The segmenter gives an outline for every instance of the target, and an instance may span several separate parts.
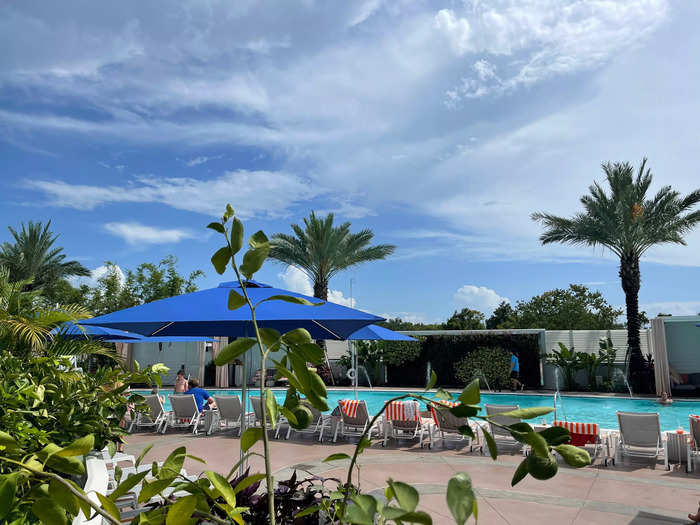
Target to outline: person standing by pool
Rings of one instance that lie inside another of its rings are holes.
[[[520,382],[519,377],[519,360],[516,352],[510,351],[511,356],[510,365],[511,390],[515,391],[518,387],[521,391],[525,386]]]
[[[188,382],[189,388],[186,393],[193,395],[199,411],[202,412],[205,408],[210,409],[214,409],[214,400],[206,390],[200,387],[197,379],[191,378]]]
[[[174,393],[185,393],[188,388],[188,384],[186,379],[184,375],[184,369],[181,368],[177,373],[174,390]]]

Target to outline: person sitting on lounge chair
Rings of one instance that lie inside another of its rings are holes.
[[[188,382],[188,386],[189,388],[186,393],[194,396],[198,408],[200,412],[206,409],[211,409],[215,408],[214,404],[214,400],[207,391],[199,386],[199,381],[195,378],[191,378]]]

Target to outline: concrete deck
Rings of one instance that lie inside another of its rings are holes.
[[[439,443],[433,450],[421,449],[407,441],[383,448],[377,443],[365,451],[360,460],[362,490],[380,497],[388,477],[413,484],[420,491],[420,508],[430,513],[435,524],[453,523],[445,502],[446,483],[455,472],[468,472],[478,493],[479,523],[485,525],[558,523],[582,525],[609,524],[659,525],[689,523],[686,516],[697,509],[700,496],[700,475],[686,473],[684,466],[666,471],[662,462],[626,459],[622,465],[605,467],[597,461],[592,466],[581,469],[571,469],[562,464],[556,477],[547,481],[538,481],[528,477],[514,488],[510,486],[511,477],[522,456],[504,453],[494,462],[489,457],[449,443],[444,450]],[[166,435],[140,433],[130,436],[125,451],[136,455],[148,445],[154,444],[144,461],[162,460],[177,446],[186,446],[187,452],[206,460],[206,467],[188,458],[184,465],[190,474],[211,469],[226,475],[239,457],[239,438],[223,433],[207,437],[169,431]],[[345,479],[347,462],[322,463],[322,459],[333,453],[343,452],[352,454],[352,443],[319,443],[308,436],[293,437],[290,441],[272,440],[272,466],[278,479],[286,479],[296,469],[325,477],[337,477]],[[261,458],[252,458],[250,471],[263,471]],[[260,443],[253,448],[257,451],[263,451]]]

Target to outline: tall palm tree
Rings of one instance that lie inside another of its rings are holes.
[[[27,287],[31,289],[50,286],[60,280],[73,276],[90,276],[90,271],[77,261],[67,260],[62,247],[55,247],[54,243],[59,237],[49,230],[51,222],[46,223],[30,221],[26,224],[22,223],[21,231],[17,231],[11,227],[7,227],[14,238],[14,244],[5,241],[0,248],[0,264],[9,270],[11,281],[20,281],[31,280]]]
[[[328,300],[328,288],[331,277],[341,271],[366,262],[385,259],[394,252],[396,246],[385,244],[369,246],[374,236],[371,230],[365,229],[355,233],[350,232],[350,223],[346,222],[338,226],[333,226],[334,217],[331,212],[324,218],[318,217],[312,211],[310,216],[304,219],[304,228],[296,224],[291,225],[294,235],[279,233],[272,237],[271,244],[270,257],[301,270],[313,281],[314,297],[324,300]]]
[[[603,246],[620,258],[619,275],[626,300],[629,364],[630,378],[640,381],[639,375],[643,367],[639,334],[640,323],[638,297],[641,282],[640,258],[652,246],[669,243],[686,245],[684,238],[700,221],[700,211],[692,210],[700,201],[700,189],[683,196],[669,186],[663,186],[651,199],[646,196],[652,182],[652,174],[644,158],[635,175],[633,166],[628,163],[606,163],[602,165],[610,190],[609,195],[597,181],[589,187],[589,193],[579,199],[585,210],[568,219],[545,213],[533,213],[532,219],[541,223],[546,228],[540,239],[543,244],[558,242],[578,245]]]

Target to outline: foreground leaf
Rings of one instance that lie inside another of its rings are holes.
[[[519,419],[531,419],[545,415],[550,413],[555,409],[552,407],[533,407],[529,408],[518,409],[514,410],[505,412],[501,412],[497,414],[498,416],[514,418]]]
[[[215,359],[216,366],[223,366],[230,363],[251,348],[256,344],[256,340],[251,338],[238,338],[224,347],[218,354]]]
[[[231,257],[230,248],[227,246],[218,249],[211,258],[211,261],[217,273],[221,275],[225,273],[228,263]]]
[[[265,403],[267,411],[268,416],[271,422],[272,427],[273,431],[276,427],[279,415],[278,405],[275,397],[273,393],[269,387],[265,391]]]
[[[411,512],[415,510],[419,501],[419,496],[418,492],[414,487],[402,482],[396,482],[389,478],[388,484],[394,497],[401,508],[407,511]]]
[[[245,430],[241,437],[240,444],[242,452],[247,452],[258,440],[262,439],[262,428],[256,427],[250,427]]]
[[[458,401],[465,405],[477,405],[480,401],[480,396],[479,379],[477,378],[472,381],[469,385],[467,385],[458,398]]]
[[[12,504],[14,500],[17,486],[16,481],[16,475],[4,475],[0,477],[0,521],[8,514],[12,507]]]
[[[518,466],[512,478],[511,482],[511,486],[514,486],[522,480],[527,475],[528,471],[527,463],[527,459],[524,459]]]
[[[244,230],[242,222],[236,217],[233,220],[231,228],[231,248],[234,254],[238,253],[242,247],[243,244]]]
[[[565,428],[557,426],[552,426],[540,431],[539,434],[547,441],[548,445],[553,446],[560,445],[569,442],[571,438],[569,431]]]
[[[70,457],[88,454],[94,447],[94,435],[90,434],[77,439],[54,454],[55,456],[62,457]]]
[[[229,292],[227,305],[228,309],[232,311],[237,309],[245,305],[246,303],[245,297],[234,290],[230,290]]]
[[[553,447],[556,452],[560,454],[566,463],[571,466],[577,468],[583,467],[591,464],[590,454],[582,448],[570,445],[563,444]]]
[[[196,522],[197,521],[191,518],[197,504],[197,496],[191,495],[178,498],[173,505],[169,508],[166,520],[166,525],[188,525]]]
[[[437,375],[432,369],[431,371],[431,375],[430,379],[426,385],[424,392],[428,391],[434,387],[437,381]]]
[[[236,496],[233,489],[224,477],[217,473],[212,471],[206,471],[206,475],[214,487],[224,499],[230,507],[235,508],[236,506]]]
[[[66,517],[64,509],[61,508],[56,501],[46,497],[37,499],[32,506],[32,513],[40,520],[42,524],[49,525],[66,525]]]
[[[323,460],[324,463],[327,462],[343,460],[351,460],[352,458],[348,454],[344,453],[336,453],[328,456]]]
[[[497,446],[495,441],[493,437],[488,430],[482,427],[482,433],[486,441],[489,452],[493,460],[497,460]]]
[[[473,513],[476,499],[472,485],[470,476],[466,473],[460,472],[451,478],[448,483],[446,498],[448,507],[453,517],[458,525],[463,525]]]
[[[377,510],[377,502],[374,497],[360,494],[352,497],[351,499],[354,504],[347,507],[344,518],[354,525],[374,525],[374,520]]]

